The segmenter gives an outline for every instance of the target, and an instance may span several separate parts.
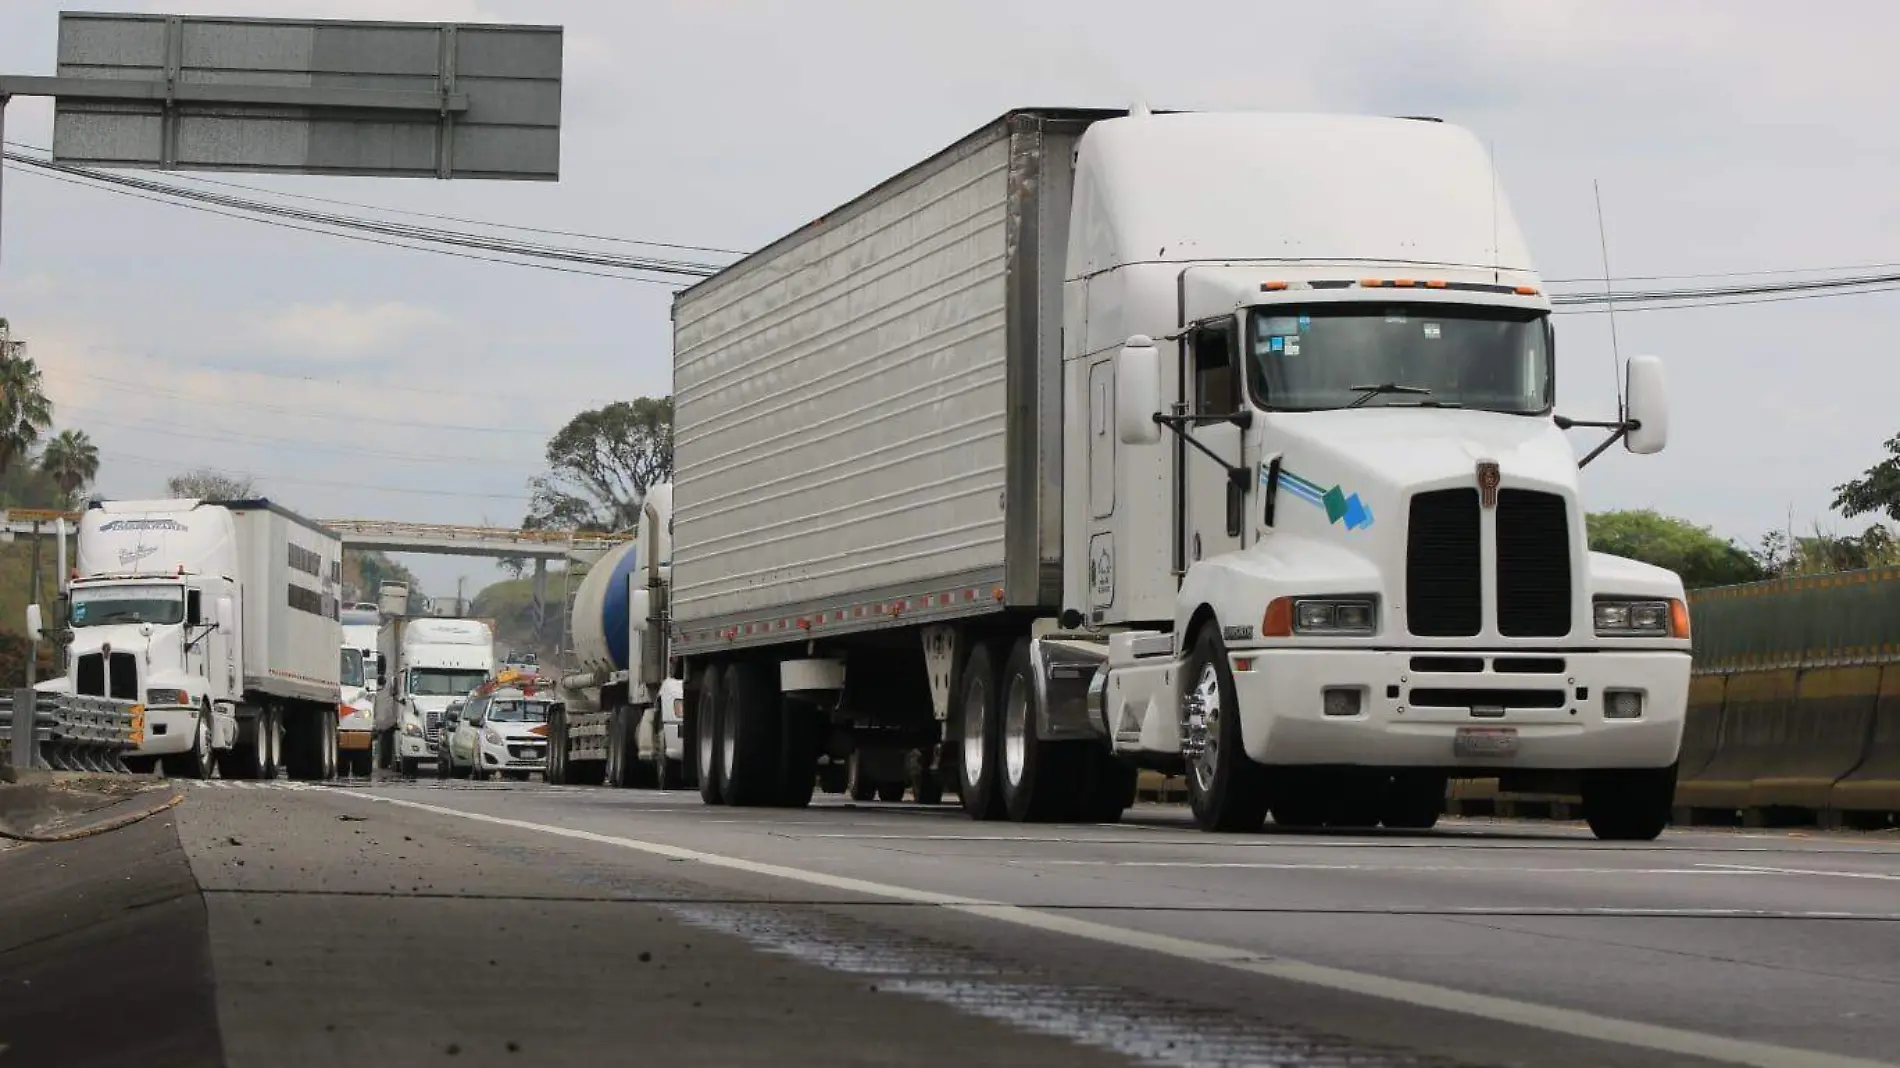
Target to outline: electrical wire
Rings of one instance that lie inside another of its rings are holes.
[[[496,468],[509,466],[541,469],[539,461],[507,458],[430,455],[396,452],[354,445],[341,445],[309,439],[253,435],[231,432],[214,434],[182,429],[175,424],[153,421],[122,421],[117,414],[81,405],[59,403],[58,411],[86,413],[86,426],[101,426],[138,433],[161,433],[165,436],[228,444],[274,446],[294,446],[302,450],[342,454],[353,458],[386,460],[400,462],[473,466]]]
[[[578,238],[602,242],[737,256],[746,255],[743,251],[710,246],[676,243],[504,223],[458,216],[393,208],[340,199],[268,189],[254,185],[211,178],[186,172],[174,172],[171,176],[177,180],[240,190],[271,196],[353,208],[381,213],[461,223],[489,228]],[[3,145],[40,153],[48,157],[52,154],[51,148],[15,141],[5,141]]]
[[[230,398],[215,398],[147,384],[127,384],[118,380],[63,370],[61,374],[93,383],[103,388],[149,397],[154,395],[229,409],[233,402]],[[405,429],[535,436],[543,438],[551,437],[557,430],[435,423],[410,420],[405,417],[403,423]],[[266,412],[297,418],[321,420],[333,424],[338,420],[334,414],[246,401],[242,407],[249,412]]]
[[[208,465],[158,457],[145,453],[134,454],[102,449],[100,454],[117,462],[129,463],[174,471],[189,470],[206,470],[220,474],[276,483],[317,486],[408,495],[455,498],[531,502],[533,497],[517,494],[499,494],[390,486],[363,482],[320,479],[231,470]]]

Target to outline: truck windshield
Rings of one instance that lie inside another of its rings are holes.
[[[1267,409],[1304,411],[1364,407],[1459,407],[1525,415],[1540,414],[1550,409],[1552,344],[1546,313],[1536,310],[1422,303],[1385,305],[1331,304],[1253,310],[1249,332],[1250,384],[1256,402]]]
[[[364,685],[364,663],[362,651],[354,648],[342,648],[341,653],[341,668],[340,683],[344,686],[360,687]]]
[[[184,620],[185,598],[183,586],[135,585],[76,588],[71,593],[70,623],[75,628],[101,625],[146,623],[157,624],[178,624]]]
[[[491,702],[486,719],[497,722],[511,722],[542,723],[547,721],[550,702],[542,701],[499,700]]]
[[[439,669],[419,668],[411,670],[409,677],[409,691],[413,694],[423,696],[464,696],[484,682],[487,676],[486,671],[467,669]]]

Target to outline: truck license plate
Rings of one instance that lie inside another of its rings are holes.
[[[1460,758],[1512,757],[1516,753],[1518,737],[1517,728],[1503,727],[1467,727],[1457,729],[1454,739],[1454,756]]]

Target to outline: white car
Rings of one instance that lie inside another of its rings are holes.
[[[489,683],[449,710],[454,720],[445,721],[437,753],[438,777],[468,777],[483,781],[498,774],[524,781],[531,774],[545,771],[547,754],[547,725],[549,714],[559,704],[545,691],[515,683]]]

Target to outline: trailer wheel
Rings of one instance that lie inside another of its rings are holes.
[[[740,661],[728,669],[724,685],[726,698],[720,711],[726,800],[729,805],[746,807],[772,805],[780,794],[782,750],[785,742],[782,701],[760,664]]]
[[[1598,839],[1610,841],[1650,841],[1658,837],[1669,822],[1677,778],[1677,766],[1664,768],[1592,771],[1584,776],[1581,793],[1585,820]]]
[[[1386,828],[1397,830],[1430,830],[1443,813],[1448,776],[1442,773],[1402,771],[1395,774],[1388,789],[1381,821]]]
[[[548,721],[548,744],[546,761],[543,773],[544,782],[553,785],[564,785],[568,783],[567,767],[568,742],[566,716],[564,707],[551,710]]]
[[[1000,690],[1000,739],[1001,761],[1000,790],[1007,815],[1014,822],[1047,822],[1080,817],[1088,797],[1075,788],[1082,776],[1076,762],[1092,753],[1087,743],[1051,743],[1036,737],[1037,695],[1027,638],[1017,641],[1006,668]]]
[[[220,775],[225,779],[240,780],[264,779],[269,777],[265,767],[269,749],[266,732],[268,725],[268,707],[259,707],[253,720],[252,736],[249,742],[241,742],[218,754],[217,764]]]
[[[618,790],[631,786],[631,779],[627,749],[628,743],[626,719],[623,707],[613,707],[608,713],[604,777],[605,785]]]
[[[998,685],[990,647],[979,643],[971,648],[958,681],[956,708],[960,740],[957,752],[960,803],[968,816],[979,821],[999,820],[1005,814],[997,780],[999,717],[997,713]]]
[[[721,665],[715,664],[707,668],[701,681],[699,697],[694,716],[694,729],[698,787],[703,803],[714,806],[725,803],[721,706],[724,702],[725,671]]]
[[[817,708],[797,701],[780,700],[782,732],[775,804],[786,808],[804,808],[809,806],[817,786],[817,760],[822,747],[826,724]]]
[[[319,776],[320,781],[334,781],[338,775],[338,755],[337,745],[340,726],[337,716],[326,708],[318,714],[318,724],[320,761]]]
[[[877,799],[878,785],[866,776],[859,752],[854,750],[847,759],[847,773],[845,791],[852,801],[862,803]]]
[[[1266,771],[1245,753],[1237,695],[1224,645],[1215,626],[1209,625],[1200,628],[1184,674],[1188,690],[1183,702],[1183,712],[1190,717],[1199,716],[1202,736],[1201,751],[1188,759],[1187,776],[1191,808],[1198,825],[1208,831],[1259,831],[1269,807]]]

